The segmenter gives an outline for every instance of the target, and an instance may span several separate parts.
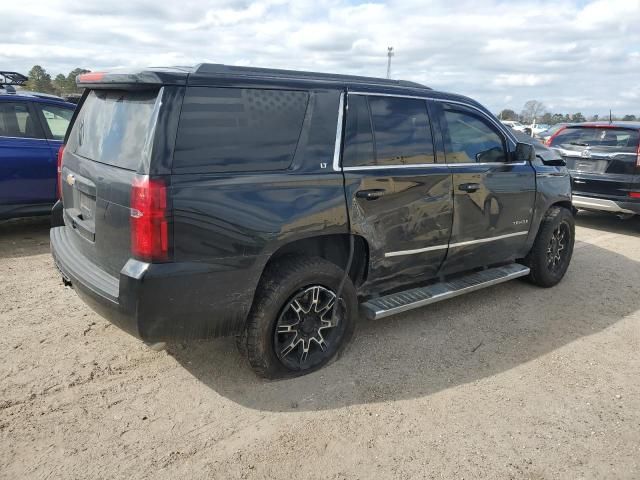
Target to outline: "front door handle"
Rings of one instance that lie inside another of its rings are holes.
[[[383,196],[386,192],[384,189],[370,189],[368,190],[361,190],[356,192],[356,197],[359,198],[363,198],[367,200],[375,200]]]
[[[480,189],[481,185],[477,183],[467,183],[463,184],[459,184],[458,189],[465,192],[470,193],[476,192],[479,188]]]

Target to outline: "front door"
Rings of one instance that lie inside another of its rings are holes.
[[[33,110],[27,102],[5,101],[0,101],[0,205],[4,206],[15,205],[34,205],[49,202],[53,203],[55,196],[55,180],[56,166],[55,159],[52,159],[50,147],[43,133],[40,123]]]
[[[489,116],[473,108],[456,104],[439,103],[433,109],[438,112],[443,133],[446,161],[451,170],[452,179],[454,211],[452,230],[447,258],[442,273],[454,273],[518,258],[527,254],[524,250],[532,216],[535,199],[535,171],[527,161],[518,163],[511,161],[515,143],[507,137]]]
[[[349,213],[352,232],[365,238],[369,246],[369,269],[366,283],[361,290],[366,293],[368,289],[387,290],[435,277],[445,257],[452,222],[451,175],[446,165],[436,163],[439,157],[434,148],[434,134],[427,110],[426,101],[422,99],[362,94],[348,94],[342,162]]]

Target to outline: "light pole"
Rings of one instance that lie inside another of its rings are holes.
[[[390,78],[391,66],[391,58],[394,54],[393,50],[395,49],[391,46],[389,46],[388,49],[388,56],[387,73],[386,78],[388,79]]]

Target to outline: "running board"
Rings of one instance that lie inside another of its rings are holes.
[[[529,267],[514,263],[507,265],[476,272],[448,281],[434,284],[426,287],[416,288],[372,299],[360,305],[361,312],[366,318],[371,320],[378,319],[424,306],[514,279],[520,277],[528,275],[530,271]]]

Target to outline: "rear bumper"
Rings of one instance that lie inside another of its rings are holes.
[[[237,333],[243,328],[264,263],[260,257],[246,257],[227,259],[215,265],[207,263],[179,263],[151,264],[132,259],[125,264],[118,277],[111,276],[78,252],[67,237],[66,227],[57,227],[50,230],[51,251],[56,265],[65,280],[70,282],[76,292],[96,312],[127,332],[145,341],[162,341],[217,337]]]
[[[575,207],[579,209],[602,211],[614,213],[633,214],[640,214],[640,202],[633,202],[616,198],[605,198],[577,195],[572,195],[572,202]]]

